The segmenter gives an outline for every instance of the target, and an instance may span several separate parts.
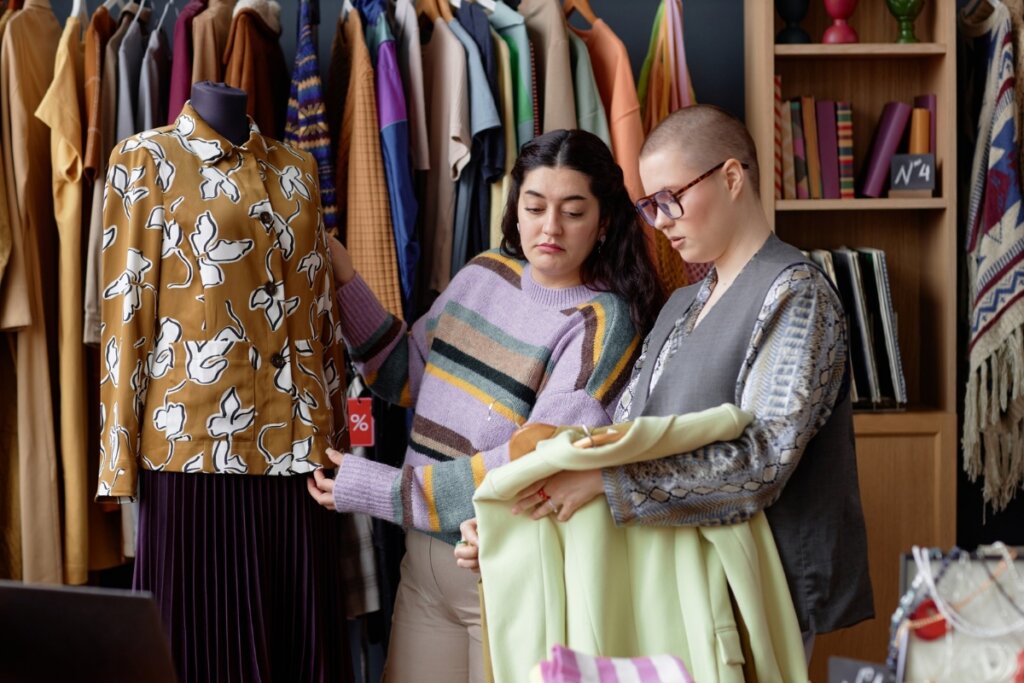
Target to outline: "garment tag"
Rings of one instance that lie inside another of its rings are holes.
[[[374,421],[372,413],[372,398],[347,398],[350,441],[351,447],[374,447],[375,439]]]

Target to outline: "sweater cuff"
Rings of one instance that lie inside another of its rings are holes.
[[[337,298],[339,303],[342,332],[350,347],[359,347],[368,341],[385,323],[391,315],[380,303],[369,286],[357,273],[352,280],[337,289]]]
[[[333,494],[337,512],[362,513],[396,523],[396,513],[392,504],[392,492],[395,481],[399,477],[401,470],[348,453],[343,460],[335,479]]]
[[[601,471],[605,496],[616,526],[625,526],[635,521],[636,513],[628,494],[623,485],[626,478],[622,466],[605,468]]]

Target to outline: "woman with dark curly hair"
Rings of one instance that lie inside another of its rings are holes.
[[[661,293],[621,171],[605,144],[588,132],[559,130],[542,135],[524,146],[512,173],[512,185],[504,216],[502,248],[479,255],[459,272],[425,315],[410,327],[386,312],[355,270],[346,249],[334,241],[332,252],[344,337],[359,372],[377,395],[393,403],[415,408],[405,465],[398,468],[328,451],[338,470],[334,480],[318,471],[309,484],[310,494],[330,510],[365,513],[400,524],[408,530],[386,672],[388,681],[483,681],[479,599],[475,576],[458,568],[452,555],[460,524],[473,516],[472,494],[488,471],[509,461],[508,440],[526,422],[608,424],[641,344],[662,303]]]

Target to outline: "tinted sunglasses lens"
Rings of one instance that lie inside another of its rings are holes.
[[[682,208],[677,198],[667,191],[663,191],[655,194],[653,198],[656,204],[667,217],[671,219],[677,219],[682,217]]]
[[[644,198],[636,203],[636,209],[639,214],[647,224],[653,227],[655,225],[657,218],[657,203],[650,198]]]

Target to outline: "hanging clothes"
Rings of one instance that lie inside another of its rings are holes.
[[[430,168],[429,146],[427,128],[426,101],[423,83],[423,68],[418,17],[412,0],[395,0],[393,9],[395,41],[398,53],[398,64],[401,71],[406,103],[413,170],[424,171]]]
[[[514,97],[514,115],[517,151],[534,137],[535,119],[534,79],[531,52],[531,48],[524,18],[501,0],[497,0],[493,11],[489,16],[490,23],[506,43],[510,53],[512,86]]]
[[[243,90],[248,94],[247,111],[264,134],[276,138],[282,137],[286,119],[289,85],[287,68],[280,44],[280,5],[273,0],[240,0],[235,6],[233,20],[224,56],[225,65],[224,83]]]
[[[35,114],[50,130],[50,150],[52,166],[52,197],[59,235],[59,302],[60,404],[59,408],[61,469],[63,479],[64,579],[70,584],[85,584],[88,578],[88,512],[89,500],[87,466],[88,437],[84,346],[81,341],[82,314],[81,265],[82,176],[83,62],[82,23],[77,15],[67,19],[58,47],[53,79]]]
[[[557,0],[522,0],[518,12],[523,15],[536,60],[536,71],[542,82],[542,91],[539,102],[543,118],[542,132],[560,129],[572,129],[577,127],[574,99],[572,93],[572,70],[570,61],[566,22],[560,5]]]
[[[348,66],[349,77],[338,147],[337,168],[348,168],[345,197],[346,215],[344,219],[346,242],[356,268],[388,310],[399,318],[404,314],[398,272],[397,258],[383,157],[381,150],[375,88],[375,75],[365,39],[362,20],[358,11],[354,10],[339,18],[335,41]]]
[[[2,287],[6,267],[10,259],[13,247],[13,237],[7,203],[6,184],[2,166],[0,162],[0,287]],[[0,38],[2,38],[6,29],[6,24],[9,19],[9,14],[5,12],[0,18]]]
[[[312,0],[300,0],[298,39],[285,127],[285,141],[312,154],[317,161],[321,204],[325,225],[332,233],[337,227],[337,208],[333,169],[331,161],[331,142],[320,76],[316,35],[319,20],[313,16]]]
[[[85,33],[84,76],[84,98],[86,107],[84,165],[83,172],[86,179],[91,182],[101,176],[106,160],[102,155],[102,147],[100,117],[101,111],[101,86],[103,74],[103,61],[106,45],[117,28],[117,24],[105,6],[101,5],[93,14]]]
[[[105,177],[108,158],[116,143],[117,121],[117,93],[119,81],[119,52],[121,44],[139,7],[133,3],[123,9],[118,19],[118,26],[107,41],[103,53],[98,116],[97,158],[100,164],[97,170],[97,177]],[[90,209],[86,266],[84,309],[85,315],[83,336],[85,343],[99,346],[101,321],[100,304],[100,294],[104,285],[101,281],[102,239],[104,227],[102,223],[103,182],[95,182]]]
[[[135,131],[144,131],[163,125],[163,115],[167,111],[168,93],[172,63],[169,43],[161,20],[156,28],[150,33],[142,62],[135,122]]]
[[[173,53],[167,116],[166,122],[171,125],[176,119],[184,104],[189,99],[192,82],[193,64],[193,27],[195,18],[208,7],[206,0],[189,0],[181,10],[174,25],[173,42]],[[221,52],[217,61],[223,61],[223,52]]]
[[[3,147],[8,199],[15,244],[21,243],[20,264],[8,271],[0,305],[4,328],[10,329],[7,319],[8,310],[23,314],[16,334],[19,482],[21,507],[23,579],[29,582],[61,583],[63,576],[57,473],[55,417],[59,410],[59,372],[57,334],[59,298],[57,279],[59,246],[53,206],[49,129],[33,116],[53,78],[55,61],[62,30],[47,0],[27,0],[24,7],[9,20],[0,53],[0,98],[2,102]]]
[[[568,35],[570,48],[570,59],[573,71],[573,80],[578,126],[600,138],[611,149],[611,140],[606,113],[596,83],[593,69],[586,45],[576,33],[570,31]]]
[[[468,88],[471,133],[472,137],[470,160],[459,176],[457,186],[450,275],[454,276],[471,258],[482,251],[485,230],[489,233],[489,194],[486,189],[488,184],[499,175],[502,169],[496,166],[497,142],[501,142],[501,123],[483,57],[475,40],[458,20],[454,20],[448,25],[465,50],[469,77]],[[486,17],[480,17],[483,27],[487,26]]]
[[[596,20],[590,30],[571,28],[585,43],[588,49],[598,89],[607,112],[613,153],[623,171],[625,184],[631,198],[635,200],[645,194],[640,180],[638,161],[644,138],[640,107],[628,53],[624,44],[609,26],[601,19]],[[639,226],[647,240],[649,252],[658,272],[659,279],[666,292],[671,292],[687,283],[683,262],[662,233],[646,226]]]
[[[114,138],[115,143],[136,133],[136,112],[139,96],[139,85],[142,69],[142,63],[148,42],[146,32],[152,13],[146,7],[130,22],[118,48],[116,132]]]
[[[385,14],[381,13],[367,32],[368,48],[374,63],[378,101],[378,119],[384,167],[387,181],[401,288],[403,309],[407,320],[412,314],[412,299],[420,250],[416,234],[417,205],[410,161],[409,125],[395,42]]]
[[[515,116],[515,103],[514,99],[511,50],[505,40],[492,28],[492,40],[497,57],[498,89],[499,110],[501,117],[505,148],[505,165],[502,176],[491,185],[491,205],[489,247],[493,249],[500,247],[502,239],[502,231],[501,226],[511,185],[511,173],[517,156]]]
[[[192,60],[191,84],[210,80],[217,83],[225,81],[225,55],[228,39],[231,29],[235,0],[209,0],[207,8],[196,15],[191,24]]]

